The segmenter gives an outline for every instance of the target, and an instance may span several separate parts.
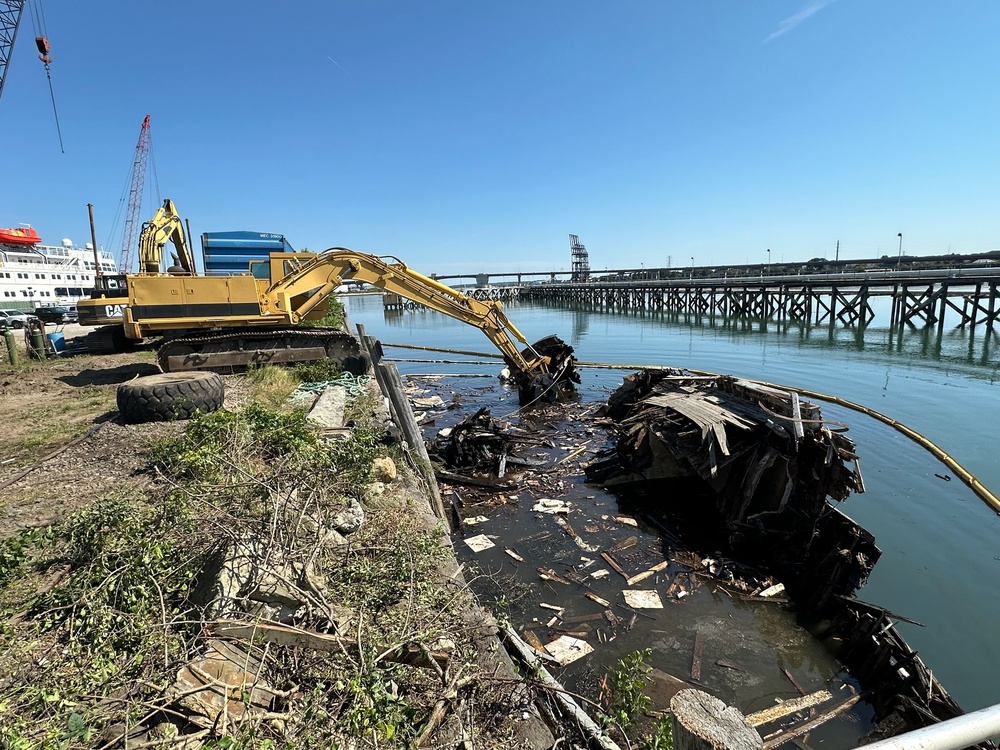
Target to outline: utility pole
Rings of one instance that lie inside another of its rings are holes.
[[[839,247],[840,243],[838,239],[836,246],[836,248],[835,261],[839,261]]]

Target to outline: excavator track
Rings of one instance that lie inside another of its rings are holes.
[[[335,328],[284,327],[286,328],[246,329],[238,331],[210,331],[190,333],[165,340],[158,349],[157,359],[161,369],[165,372],[204,370],[225,374],[243,371],[249,367],[270,364],[286,364],[315,361],[326,358],[336,360],[344,370],[356,374],[364,374],[371,364],[367,356],[362,353],[358,340],[350,334]]]

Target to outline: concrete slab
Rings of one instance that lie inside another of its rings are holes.
[[[347,394],[344,388],[337,386],[327,386],[317,399],[309,413],[307,418],[324,429],[335,430],[343,427]]]

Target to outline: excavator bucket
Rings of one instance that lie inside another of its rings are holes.
[[[580,376],[575,366],[576,359],[573,355],[573,347],[562,341],[558,336],[549,335],[522,351],[522,357],[529,362],[540,356],[549,359],[546,369],[529,372],[520,371],[511,361],[506,362],[519,389],[519,402],[523,406],[538,402],[553,402],[570,393],[575,392],[574,383],[580,384]]]

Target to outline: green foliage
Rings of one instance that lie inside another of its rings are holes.
[[[341,481],[348,491],[355,491],[363,485],[371,481],[373,463],[376,458],[386,455],[384,443],[384,432],[381,428],[371,427],[358,427],[353,432],[350,439],[333,442],[327,448],[324,464],[328,469],[338,471]]]
[[[332,294],[327,297],[327,302],[328,310],[322,318],[303,322],[303,325],[323,327],[329,327],[343,329],[345,320],[343,304]]]
[[[339,377],[344,372],[336,360],[325,358],[295,365],[291,370],[291,375],[300,383],[318,383],[330,381]]]
[[[0,543],[0,589],[5,588],[8,584],[21,576],[24,565],[28,562],[31,550],[39,548],[48,534],[48,529],[27,528],[20,531]]]
[[[37,612],[41,632],[69,627],[72,631],[71,647],[90,654],[140,653],[150,642],[152,625],[171,619],[189,609],[185,597],[194,575],[191,567],[184,564],[186,556],[177,533],[185,529],[188,508],[174,496],[158,506],[120,496],[99,499],[90,507],[71,517],[58,531],[59,540],[65,544],[71,572],[65,584],[37,598],[32,608]],[[137,657],[127,668],[140,666],[142,659]],[[105,671],[97,665],[96,673]]]
[[[349,736],[369,738],[378,746],[388,742],[393,746],[405,746],[407,735],[412,736],[412,729],[416,723],[414,711],[398,695],[389,670],[370,669],[353,673],[345,679],[337,680],[333,687],[343,701],[344,709],[340,719],[343,728]]]
[[[120,494],[99,499],[90,507],[47,529],[23,531],[3,544],[0,583],[0,598],[7,616],[16,611],[20,626],[5,628],[0,637],[0,669],[17,689],[8,691],[0,703],[0,747],[55,748],[85,747],[108,721],[101,708],[91,704],[87,696],[125,694],[139,699],[145,689],[135,685],[149,671],[152,653],[166,661],[182,654],[187,631],[181,623],[197,621],[186,598],[199,563],[184,544],[191,530],[189,509],[180,496],[169,496],[153,505],[142,498]]]
[[[251,403],[235,412],[221,410],[207,415],[200,415],[188,422],[183,436],[179,439],[168,439],[158,444],[153,452],[155,458],[169,473],[195,480],[223,482],[230,474],[252,472],[268,462],[280,461],[290,456],[307,459],[315,458],[320,446],[317,433],[307,422],[303,411],[283,412],[277,411],[255,403]]]
[[[609,689],[608,704],[611,719],[623,728],[627,728],[651,706],[651,700],[644,692],[648,676],[652,670],[649,664],[652,654],[651,648],[630,653],[620,660],[609,675],[608,685]]]
[[[673,750],[672,726],[670,715],[665,715],[660,717],[655,723],[649,736],[644,741],[642,745],[643,750]]]

